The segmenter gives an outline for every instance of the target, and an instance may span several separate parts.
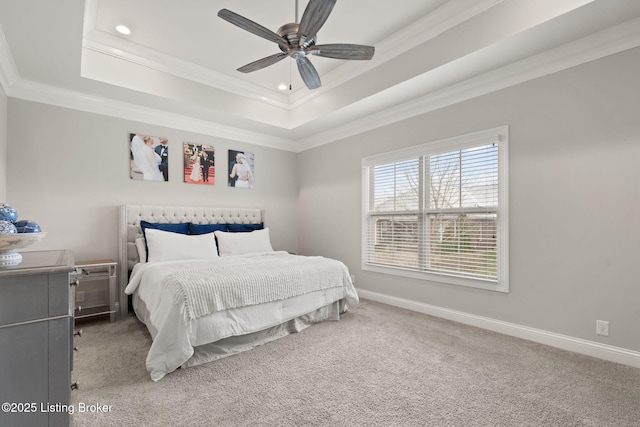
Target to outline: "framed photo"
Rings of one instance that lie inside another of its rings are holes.
[[[230,187],[241,188],[254,188],[255,183],[254,180],[254,154],[249,152],[233,150],[229,150],[228,154],[229,168],[229,179],[228,184]]]
[[[166,138],[132,133],[129,138],[130,152],[130,178],[136,180],[161,181],[168,181],[168,139]]]
[[[183,150],[184,182],[193,184],[210,185],[214,185],[215,181],[215,152],[214,147],[185,142],[183,145]]]

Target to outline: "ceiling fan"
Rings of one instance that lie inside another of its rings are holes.
[[[335,44],[315,45],[317,33],[328,18],[337,0],[310,0],[299,23],[290,23],[282,26],[274,32],[244,17],[226,9],[221,9],[218,13],[219,17],[243,29],[268,40],[277,43],[282,52],[260,59],[238,68],[238,71],[245,73],[253,72],[274,64],[289,56],[295,60],[302,79],[309,89],[316,89],[322,85],[317,71],[309,59],[308,55],[314,55],[331,58],[347,60],[369,60],[374,56],[375,47],[353,44]],[[296,4],[296,22],[297,20],[297,2]]]

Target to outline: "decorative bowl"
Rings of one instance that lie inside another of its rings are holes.
[[[10,266],[19,264],[22,260],[22,255],[16,252],[16,249],[21,249],[39,241],[46,236],[47,232],[41,232],[39,233],[26,233],[4,234],[0,234],[0,266]]]

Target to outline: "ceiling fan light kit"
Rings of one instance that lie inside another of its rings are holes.
[[[337,0],[310,0],[299,23],[287,23],[274,32],[253,21],[227,9],[221,9],[218,13],[219,17],[253,34],[278,44],[281,52],[258,60],[238,68],[238,71],[245,73],[253,72],[274,64],[287,57],[294,58],[303,82],[310,89],[315,89],[321,87],[321,81],[317,71],[309,59],[308,55],[313,55],[336,59],[351,60],[369,60],[374,56],[375,48],[371,46],[352,44],[336,44],[316,45],[317,33],[327,20]]]

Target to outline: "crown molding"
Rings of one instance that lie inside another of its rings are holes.
[[[290,110],[288,96],[265,88],[198,65],[128,41],[104,32],[97,29],[96,24],[98,9],[98,0],[85,0],[85,11],[83,23],[83,32],[82,47],[87,49],[128,62],[143,66],[181,78],[195,82],[280,108]]]
[[[0,84],[3,88],[5,93],[8,94],[10,89],[19,79],[19,75],[8,45],[2,26],[0,24]]]
[[[295,152],[304,151],[423,114],[559,71],[640,46],[640,17],[614,27],[508,65],[429,93],[412,100],[370,115],[364,118],[297,140],[282,138],[176,114],[87,94],[58,88],[20,79],[0,27],[0,81],[7,95],[11,97],[130,120],[135,120],[278,149]]]
[[[299,151],[303,151],[421,115],[426,113],[544,76],[630,49],[640,46],[640,17],[606,30],[502,67],[424,95],[418,98],[370,115],[342,126],[338,126],[299,140]]]
[[[83,39],[83,48],[108,56],[165,73],[180,78],[198,83],[217,89],[283,109],[290,110],[291,106],[286,95],[269,90],[262,87],[212,70],[172,56],[136,45],[134,53],[126,49],[134,47],[132,43],[124,42],[116,37],[104,33],[99,35],[95,32]]]
[[[288,151],[297,151],[297,146],[295,142],[288,139],[275,137],[262,133],[250,131],[213,122],[189,117],[178,114],[141,106],[136,104],[112,100],[103,97],[91,95],[24,80],[18,80],[10,89],[8,96],[19,99],[51,105],[128,120],[152,124],[247,143]]]

